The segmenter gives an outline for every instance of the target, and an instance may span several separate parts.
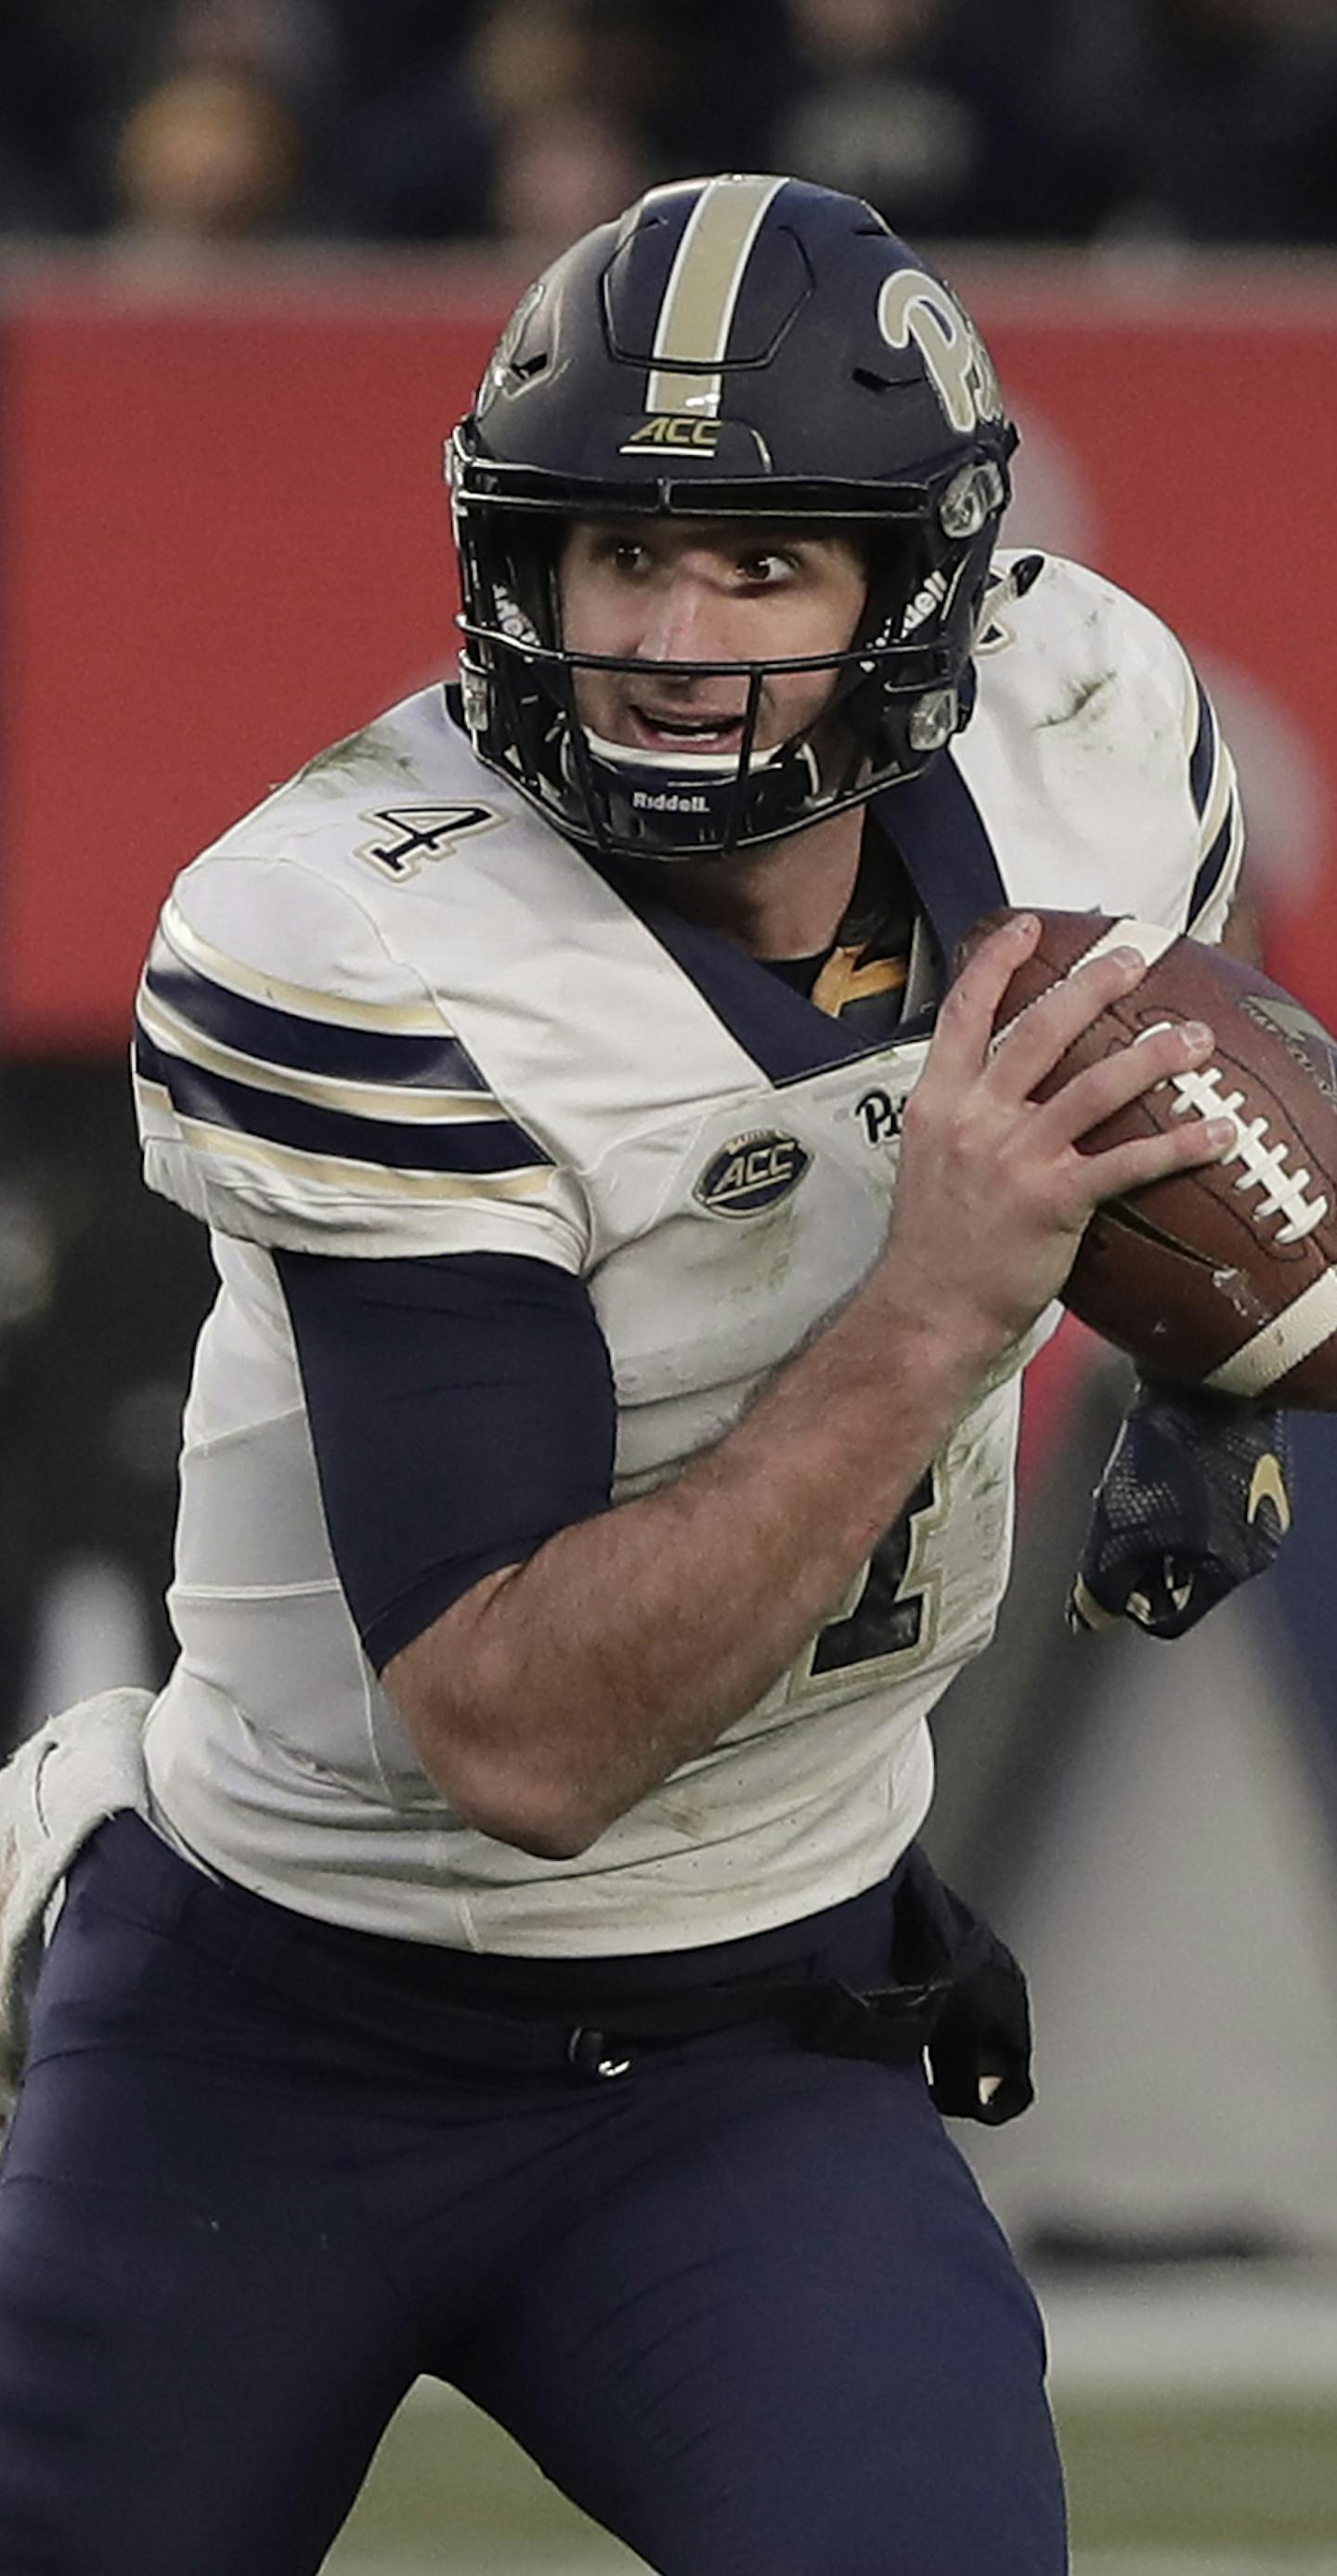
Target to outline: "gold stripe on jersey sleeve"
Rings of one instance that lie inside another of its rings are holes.
[[[748,262],[767,209],[786,183],[782,177],[730,176],[710,180],[702,189],[682,235],[657,319],[646,397],[647,413],[717,415],[722,395],[722,374],[698,371],[721,366]]]
[[[341,1026],[420,1035],[454,1034],[447,1019],[430,1000],[400,1004],[373,1003],[305,988],[249,966],[214,945],[191,927],[175,897],[169,897],[160,919],[160,933],[179,961],[236,994],[303,1016]]]
[[[1218,729],[1215,737],[1216,761],[1199,828],[1199,847],[1204,855],[1210,851],[1233,808],[1238,804],[1237,780],[1232,757]]]
[[[540,1196],[554,1176],[551,1165],[464,1176],[427,1171],[404,1170],[333,1156],[320,1155],[179,1115],[158,1086],[145,1083],[144,1089],[165,1101],[182,1139],[203,1156],[243,1163],[302,1182],[340,1185],[346,1197],[350,1190],[372,1202],[393,1198],[442,1202],[476,1201],[481,1207],[500,1200],[526,1200]]]
[[[132,1088],[137,1109],[147,1114],[155,1111],[168,1131],[176,1126],[176,1113],[166,1086],[134,1068],[132,1072]]]
[[[1200,722],[1199,683],[1196,672],[1187,654],[1177,638],[1172,635],[1170,639],[1174,645],[1184,684],[1181,706],[1181,730],[1186,758],[1191,758],[1196,742]]]
[[[169,1054],[258,1090],[285,1095],[325,1109],[405,1124],[489,1121],[507,1116],[493,1094],[475,1090],[431,1090],[399,1085],[375,1085],[282,1067],[207,1038],[153,994],[142,984],[137,1003],[138,1016],[149,1037]]]

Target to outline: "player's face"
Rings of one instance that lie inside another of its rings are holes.
[[[615,744],[659,752],[730,753],[740,748],[748,693],[747,677],[678,675],[655,667],[670,663],[770,662],[840,653],[850,645],[866,598],[866,570],[859,549],[843,537],[784,528],[739,530],[725,522],[696,525],[649,519],[572,522],[558,562],[563,641],[568,650],[634,659],[645,667],[632,673],[582,671],[576,675],[576,705],[587,730]],[[773,675],[763,684],[754,748],[767,751],[813,722],[833,692],[834,674],[820,671]]]

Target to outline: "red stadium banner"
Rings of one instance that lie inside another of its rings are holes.
[[[516,281],[442,262],[246,265],[179,277],[83,260],[18,267],[0,290],[0,420],[4,502],[0,1038],[12,1053],[118,1048],[125,1040],[136,973],[162,893],[184,860],[313,751],[446,666],[454,599],[440,461],[442,437],[467,402]],[[1239,753],[1266,898],[1270,964],[1330,1022],[1337,1021],[1337,725],[1337,522],[1322,475],[1337,413],[1337,272],[1184,262],[1148,281],[1099,266],[961,261],[955,275],[987,331],[1026,432],[1015,526],[1019,537],[1082,555],[1166,614],[1201,664]]]

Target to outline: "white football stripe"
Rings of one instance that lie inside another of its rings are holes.
[[[1132,917],[1122,917],[1110,922],[1051,989],[1070,979],[1080,968],[1122,946],[1139,950],[1149,966],[1158,959],[1180,934],[1173,930],[1142,922]],[[990,1052],[997,1052],[1045,995],[1037,994],[992,1039]],[[1104,916],[1092,914],[1093,924]]]
[[[1175,941],[1180,934],[1162,925],[1154,925],[1129,917],[1115,919],[1070,970],[1069,974],[1120,947],[1132,947],[1142,955],[1148,965],[1154,963]]]
[[[1337,1328],[1337,1271],[1327,1269],[1291,1302],[1289,1306],[1203,1381],[1209,1389],[1231,1396],[1254,1397],[1263,1394],[1294,1367],[1322,1346]]]

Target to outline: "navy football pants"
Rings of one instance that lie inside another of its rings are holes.
[[[134,1818],[104,1828],[77,1865],[40,1982],[28,2073],[0,2173],[0,2559],[6,2576],[313,2576],[350,2508],[387,2421],[419,2372],[453,2382],[508,2427],[558,2485],[665,2576],[1060,2576],[1066,2564],[1060,2482],[1042,2386],[1041,2332],[1030,2296],[928,2098],[919,2071],[813,2056],[764,2031],[716,2035],[649,2055],[616,2079],[472,2073],[343,2022],[326,1978],[316,2000],[293,2001],[323,1934],[282,1909],[201,1877]],[[841,1910],[842,1944],[822,1965],[869,1980],[885,1963],[886,1891]]]

